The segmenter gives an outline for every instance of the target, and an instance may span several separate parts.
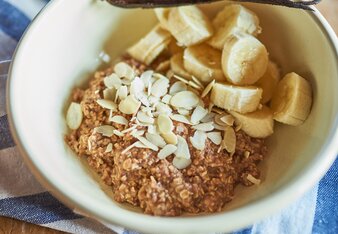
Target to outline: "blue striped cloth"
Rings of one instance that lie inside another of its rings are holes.
[[[0,215],[10,217],[48,227],[72,233],[121,233],[135,233],[118,227],[105,226],[75,213],[62,204],[43,188],[36,181],[23,163],[10,134],[5,109],[5,90],[6,76],[0,72]],[[334,164],[324,178],[319,183],[300,199],[274,216],[269,217],[245,229],[234,232],[238,234],[258,233],[295,234],[317,233],[338,234],[338,159]],[[10,59],[17,43],[30,21],[46,2],[42,0],[0,0],[0,61]]]

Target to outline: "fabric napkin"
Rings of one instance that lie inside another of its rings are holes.
[[[107,227],[93,220],[78,215],[57,200],[36,181],[24,164],[12,139],[9,129],[5,107],[5,97],[6,75],[0,72],[0,215],[5,216],[72,233],[118,233],[129,234],[136,233],[120,227],[111,226]],[[238,234],[258,233],[281,234],[298,234],[317,233],[334,234],[338,233],[338,159],[321,181],[301,198],[280,212],[257,223],[245,229],[234,232]],[[19,39],[31,20],[47,2],[43,0],[0,0],[0,70],[3,68],[1,61],[11,59],[14,50]]]

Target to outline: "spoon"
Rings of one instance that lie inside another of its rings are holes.
[[[173,7],[186,5],[199,4],[210,3],[222,0],[105,0],[116,7],[127,8],[148,8],[169,7]],[[289,7],[294,8],[298,8],[308,10],[312,10],[309,5],[313,5],[318,3],[322,0],[236,0],[242,2],[251,2],[264,4],[277,5]]]

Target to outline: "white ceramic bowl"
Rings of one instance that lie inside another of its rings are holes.
[[[99,65],[98,55],[102,49],[115,58],[155,24],[154,14],[148,10],[124,10],[108,6],[105,2],[88,0],[56,0],[51,2],[35,20],[23,37],[16,52],[10,73],[8,88],[8,110],[12,132],[26,162],[39,181],[57,197],[71,208],[105,223],[115,224],[139,231],[151,233],[200,233],[230,231],[246,226],[282,208],[301,195],[322,177],[336,157],[338,147],[338,62],[337,58],[338,50],[337,39],[333,31],[317,10],[310,12],[279,7],[250,4],[246,5],[258,14],[264,31],[260,39],[266,44],[272,58],[280,64],[283,73],[295,71],[305,77],[311,82],[314,93],[314,101],[312,111],[306,123],[299,127],[293,127],[277,125],[275,133],[269,140],[270,154],[261,166],[264,180],[260,186],[243,189],[239,187],[236,192],[238,196],[220,213],[196,217],[177,217],[173,218],[153,217],[129,210],[113,201],[100,187],[86,169],[64,144],[63,137],[66,130],[64,119],[64,108],[72,86],[81,84]],[[221,7],[222,3],[202,6],[211,14]]]

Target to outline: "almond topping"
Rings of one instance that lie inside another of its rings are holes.
[[[115,134],[114,133],[115,128],[113,126],[107,125],[101,125],[101,126],[94,128],[94,132],[96,132],[102,134],[103,136],[110,137]]]
[[[105,77],[103,81],[106,87],[110,89],[113,88],[118,89],[121,85],[121,79],[114,73],[112,73],[112,74],[106,77]]]
[[[131,66],[124,62],[119,62],[114,66],[114,70],[117,75],[122,78],[126,78],[130,80],[134,79],[135,75],[135,71],[133,70]]]
[[[151,89],[151,94],[156,97],[161,97],[165,95],[168,91],[169,84],[169,80],[166,78],[161,78],[154,82]]]
[[[207,138],[207,134],[205,132],[197,130],[194,134],[193,137],[190,137],[190,141],[194,148],[198,149],[199,150],[204,150],[205,146],[205,142]]]
[[[154,144],[155,145],[162,148],[165,147],[166,143],[164,139],[159,135],[155,133],[155,134],[147,132],[145,135],[147,140]]]
[[[233,154],[235,152],[236,144],[236,137],[235,132],[233,128],[228,126],[229,127],[225,127],[223,140],[222,143],[222,147],[227,150],[228,153]]]
[[[164,148],[159,151],[158,155],[157,155],[159,159],[164,159],[175,152],[177,149],[177,147],[175,145],[169,144],[165,146],[164,147]]]
[[[181,81],[178,81],[176,82],[170,87],[169,94],[172,95],[179,92],[184,91],[188,90],[187,89],[187,87],[185,83]]]
[[[115,115],[117,116],[112,116],[114,117],[110,118],[110,122],[111,121],[118,124],[124,125],[128,125],[128,120],[124,117],[119,115]]]
[[[191,163],[191,159],[182,158],[176,157],[174,157],[173,162],[172,162],[175,167],[180,170],[183,169],[184,169],[190,165]]]
[[[181,158],[190,159],[190,154],[189,147],[185,139],[181,136],[177,135],[177,150],[175,152],[176,157]]]
[[[112,101],[104,99],[99,99],[95,102],[97,102],[97,104],[106,109],[112,110],[115,111],[117,107],[117,105]]]
[[[173,134],[175,133],[170,132],[170,133],[161,134],[163,138],[166,142],[167,144],[171,144],[176,145],[178,141],[177,135]]]
[[[67,111],[66,118],[66,122],[69,128],[73,130],[75,130],[80,127],[81,123],[82,123],[83,115],[81,107],[81,105],[77,103],[73,102],[72,102],[69,107]]]
[[[175,121],[180,122],[191,125],[191,123],[187,117],[183,115],[177,114],[173,114],[175,115],[171,115],[170,118]]]
[[[203,123],[196,125],[192,126],[192,128],[197,130],[204,131],[212,131],[214,128],[213,122],[206,122],[208,123]]]
[[[160,114],[157,119],[157,125],[160,132],[161,133],[165,134],[166,133],[170,133],[173,129],[173,123],[171,119],[166,115],[164,114]]]
[[[137,118],[140,122],[145,123],[153,124],[155,121],[153,120],[155,119],[149,116],[145,113],[141,111],[140,110],[137,114]]]
[[[248,174],[247,177],[248,180],[252,183],[256,185],[258,185],[262,182],[261,181],[260,179],[257,179],[250,174]]]
[[[191,116],[191,120],[192,124],[196,124],[200,122],[208,113],[208,111],[202,107],[198,105],[194,110]]]
[[[107,146],[106,151],[105,149],[105,153],[107,153],[111,152],[113,148],[113,144],[111,143],[110,142]]]
[[[171,98],[170,103],[171,105],[176,107],[178,108],[182,107],[183,108],[189,108],[197,106],[199,100],[198,96],[194,93],[190,91],[182,91],[178,93],[177,93]]]
[[[219,145],[221,144],[222,138],[221,133],[219,132],[210,132],[206,134],[208,135],[207,136],[214,144]]]
[[[103,90],[103,96],[105,100],[109,100],[111,101],[115,100],[116,90],[115,88],[110,88],[112,89],[106,88],[107,89]]]
[[[203,91],[201,97],[204,98],[212,89],[215,83],[215,80],[214,80],[210,82]]]
[[[152,149],[154,151],[158,151],[158,147],[149,141],[145,138],[141,136],[135,138],[139,139],[138,140],[150,149]]]

